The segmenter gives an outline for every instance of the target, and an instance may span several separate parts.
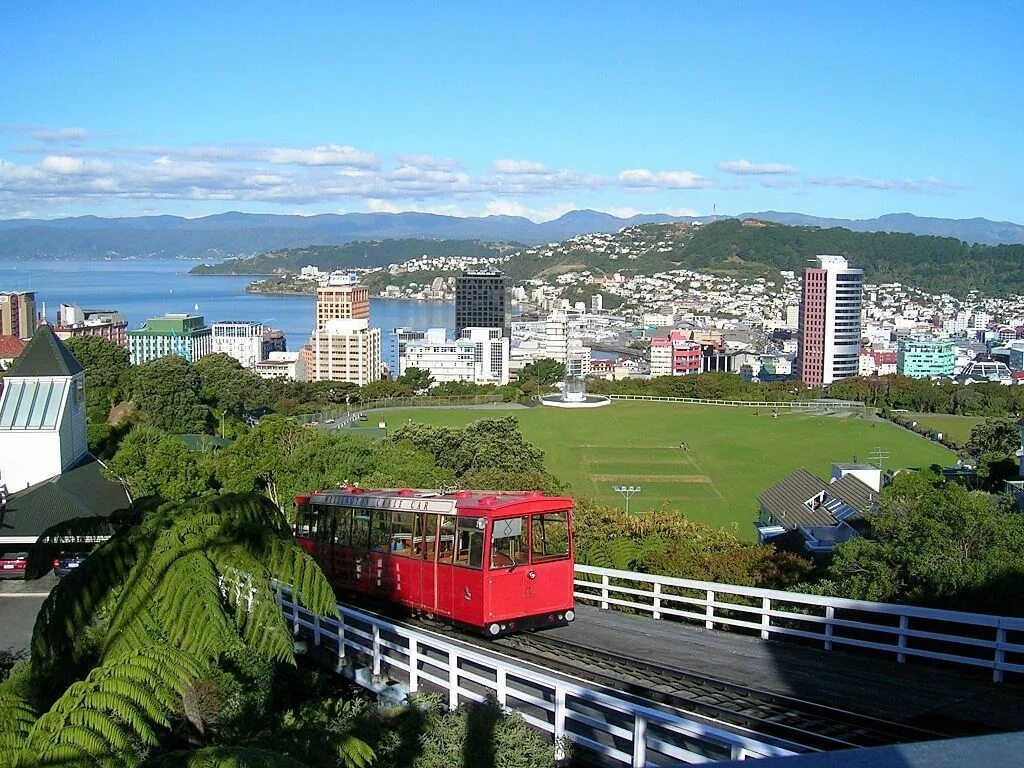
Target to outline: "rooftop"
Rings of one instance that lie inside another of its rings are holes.
[[[15,378],[71,377],[84,371],[83,367],[54,333],[50,326],[43,324],[36,329],[32,338],[25,346],[21,353],[10,366],[5,376],[8,381]]]

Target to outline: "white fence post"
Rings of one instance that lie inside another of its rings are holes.
[[[638,713],[634,714],[633,735],[633,743],[632,768],[645,768],[647,763],[646,756],[646,742],[647,720]]]
[[[707,590],[706,594],[707,598],[706,611],[705,613],[706,617],[705,625],[707,629],[714,629],[715,622],[714,621],[714,606],[713,604],[716,598],[716,593],[712,590]]]
[[[299,610],[296,596],[293,591],[290,595],[290,602],[292,615],[293,635],[298,636],[300,631],[299,616]]]
[[[653,607],[652,618],[656,620],[661,619],[661,600],[662,586],[661,582],[655,582],[653,586]]]
[[[1006,629],[1003,627],[998,627],[996,634],[996,645],[993,674],[993,682],[1000,683],[1003,679],[1003,673],[1002,666],[1005,660],[1005,650],[1003,646],[1006,642]]]
[[[771,616],[770,617],[771,601],[768,597],[762,597],[761,634],[761,639],[766,640],[770,639]]]
[[[321,642],[321,634],[320,617],[321,616],[314,614],[314,646],[320,646]]]
[[[381,657],[380,630],[378,624],[373,624],[372,629],[372,673],[375,678],[381,674]]]
[[[909,617],[905,614],[900,614],[898,646],[900,651],[897,655],[897,659],[898,663],[905,663],[906,654],[902,652],[907,646],[907,639],[906,630],[908,629],[909,621]]]
[[[554,693],[554,727],[553,732],[556,749],[556,761],[564,760],[566,756],[563,743],[565,738],[566,706],[566,693],[564,689],[560,687],[556,687]]]
[[[495,693],[499,705],[505,708],[507,701],[507,670],[503,667],[499,667],[496,671]]]
[[[455,650],[448,650],[448,679],[449,708],[454,710],[458,707],[459,701],[458,689],[459,685],[458,680],[458,658]]]
[[[602,575],[601,604],[601,609],[606,611],[609,607],[608,599],[609,593],[609,576],[606,574]]]
[[[832,650],[832,640],[834,629],[835,607],[830,605],[825,608],[825,633],[824,650]]]
[[[418,690],[418,664],[419,660],[418,645],[418,640],[414,637],[410,637],[408,641],[408,660],[409,668],[408,672],[409,678],[408,684],[410,693],[416,693]]]

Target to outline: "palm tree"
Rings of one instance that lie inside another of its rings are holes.
[[[138,766],[153,758],[153,765],[236,766],[300,765],[294,760],[262,749],[216,748],[159,756],[162,739],[170,733],[173,719],[188,726],[187,694],[194,682],[231,652],[242,651],[268,661],[295,665],[292,634],[271,588],[274,581],[291,585],[303,606],[320,615],[336,615],[335,595],[317,565],[296,542],[282,512],[263,496],[254,493],[197,499],[173,505],[146,499],[116,516],[59,526],[45,533],[33,558],[45,557],[47,545],[83,535],[88,529],[116,528],[114,534],[54,588],[40,610],[33,633],[30,657],[0,687],[0,766]],[[364,743],[348,737],[339,759],[352,766],[366,765],[373,755]]]

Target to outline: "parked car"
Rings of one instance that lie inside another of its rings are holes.
[[[24,579],[28,562],[28,552],[19,551],[17,552],[6,552],[0,555],[0,578],[9,579]]]
[[[368,417],[366,415],[362,415],[362,413],[358,418],[359,421],[368,421]]]
[[[58,577],[62,577],[66,576],[79,567],[84,562],[89,553],[69,553],[59,556],[54,560],[53,567],[54,572]]]

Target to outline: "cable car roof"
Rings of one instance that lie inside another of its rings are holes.
[[[501,492],[476,490],[472,491],[463,490],[444,493],[436,490],[418,489],[365,489],[348,487],[332,491],[318,491],[309,495],[309,501],[313,504],[426,512],[441,514],[456,514],[460,512],[468,512],[480,516],[521,508],[525,504],[536,506],[537,510],[529,509],[525,511],[543,511],[568,508],[572,506],[572,499],[565,497],[549,497],[538,491]]]

